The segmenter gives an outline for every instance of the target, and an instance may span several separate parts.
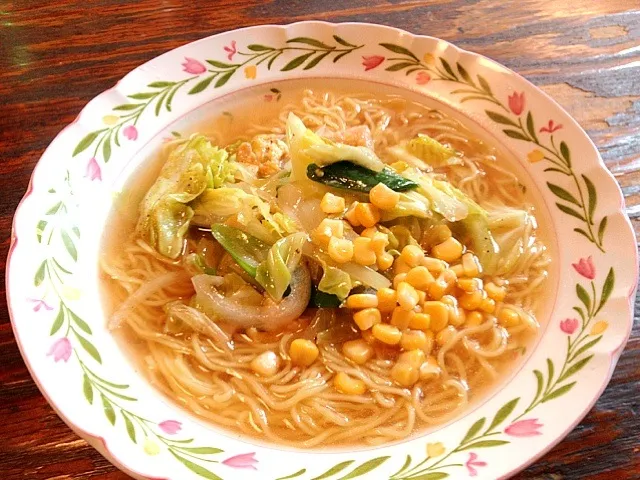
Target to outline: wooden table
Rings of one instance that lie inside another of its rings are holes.
[[[148,0],[127,2],[120,0],[60,0],[53,2],[30,0],[0,1],[0,97],[4,106],[0,115],[0,262],[5,260],[9,244],[11,220],[38,157],[60,129],[71,122],[87,101],[109,87],[134,67],[174,47],[221,31],[261,23],[284,23],[311,19],[373,22],[403,28],[418,34],[433,35],[492,58],[530,79],[558,101],[586,129],[624,190],[636,233],[640,232],[640,1],[636,0],[531,0],[512,3],[499,0],[388,0],[275,1],[246,0],[240,8],[238,1],[222,0],[195,7],[196,2],[180,0]],[[0,313],[0,479],[128,479],[73,433],[50,408],[28,374],[14,341],[3,295]],[[632,336],[607,390],[582,423],[544,458],[517,477],[525,479],[640,479],[640,322],[637,316]]]

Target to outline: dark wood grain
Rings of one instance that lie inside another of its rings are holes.
[[[220,31],[261,23],[283,23],[311,19],[373,22],[404,28],[415,33],[433,35],[495,59],[539,85],[573,115],[587,131],[623,188],[636,233],[640,233],[640,3],[636,0],[522,0],[518,2],[458,0],[416,1],[391,0],[271,1],[242,1],[195,2],[179,0],[143,1],[97,0],[89,1],[59,0],[55,2],[19,0],[0,2],[0,97],[3,106],[0,121],[0,270],[3,277],[13,213],[28,184],[30,173],[45,147],[62,127],[71,122],[86,102],[140,64],[172,48]],[[0,479],[85,479],[123,480],[127,478],[66,427],[44,400],[28,373],[14,341],[3,295],[0,311]],[[516,478],[527,479],[640,479],[640,319],[636,316],[632,336],[607,390],[581,424],[559,445]]]

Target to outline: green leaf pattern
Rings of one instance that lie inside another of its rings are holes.
[[[502,111],[485,110],[486,115],[497,124],[504,125],[503,133],[510,138],[531,143],[536,146],[538,151],[543,155],[543,159],[552,164],[545,172],[554,172],[568,178],[572,191],[565,187],[552,183],[547,184],[552,193],[560,199],[571,204],[572,207],[560,202],[556,204],[560,211],[578,220],[583,226],[573,229],[576,233],[585,237],[601,251],[605,252],[603,243],[608,217],[603,216],[595,229],[595,218],[597,203],[597,192],[591,179],[582,173],[579,177],[573,169],[570,149],[564,140],[557,147],[555,143],[553,131],[541,129],[540,133],[546,131],[550,134],[543,144],[539,137],[532,111],[514,113],[493,92],[488,82],[480,75],[476,75],[477,83],[461,63],[455,62],[455,70],[445,58],[430,56],[436,61],[429,63],[420,60],[418,55],[406,48],[396,44],[380,43],[379,45],[388,51],[400,56],[387,57],[388,66],[384,69],[392,72],[405,70],[407,75],[421,71],[429,71],[435,80],[450,82],[464,86],[450,92],[455,95],[461,95],[461,103],[474,100],[489,102]]]
[[[39,220],[37,227],[37,240],[47,253],[52,255],[40,262],[34,276],[34,286],[47,292],[44,296],[56,297],[57,307],[52,314],[52,323],[49,332],[50,337],[62,335],[71,345],[73,357],[80,367],[82,374],[79,386],[88,405],[98,408],[107,423],[115,428],[121,428],[134,444],[151,451],[160,443],[188,469],[205,478],[220,479],[215,473],[199,464],[199,462],[218,462],[209,457],[222,453],[220,448],[193,445],[195,439],[175,440],[166,437],[161,422],[149,419],[135,412],[136,398],[129,394],[129,385],[112,382],[104,379],[95,371],[103,364],[103,358],[93,342],[93,329],[73,306],[73,294],[69,297],[70,282],[78,260],[77,240],[81,234],[77,226],[67,227],[66,222],[71,206],[67,201],[58,201],[45,212],[46,220]],[[56,194],[56,190],[50,189],[49,194]]]
[[[106,127],[88,133],[79,141],[74,150],[72,156],[76,156],[92,147],[92,157],[97,158],[101,155],[103,162],[108,162],[112,158],[113,146],[120,146],[121,135],[126,134],[123,129],[135,127],[145,111],[152,109],[156,117],[164,111],[171,112],[173,100],[177,93],[186,87],[190,87],[187,91],[188,96],[198,94],[206,90],[213,84],[214,89],[221,88],[240,71],[244,71],[247,78],[253,78],[248,69],[256,69],[262,64],[266,65],[267,70],[271,70],[277,60],[289,53],[297,54],[281,67],[280,71],[292,71],[301,67],[305,70],[313,69],[326,58],[333,56],[334,63],[354,51],[365,46],[353,44],[334,34],[335,45],[309,37],[298,37],[290,39],[281,48],[257,44],[249,44],[246,51],[236,51],[239,58],[237,62],[207,59],[208,68],[203,72],[178,81],[155,81],[148,84],[147,91],[135,93],[127,96],[132,101],[113,107],[113,113],[116,118],[115,122]]]

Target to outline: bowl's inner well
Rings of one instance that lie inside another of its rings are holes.
[[[127,242],[137,220],[137,205],[155,180],[166,157],[159,153],[174,140],[197,132],[205,134],[221,145],[225,145],[252,129],[269,124],[292,105],[303,105],[308,97],[306,90],[325,94],[330,101],[345,94],[362,99],[404,99],[410,105],[414,102],[438,111],[463,124],[475,138],[496,149],[497,163],[516,175],[519,181],[526,189],[526,199],[535,206],[535,214],[538,225],[538,235],[544,242],[551,258],[556,258],[556,240],[552,233],[550,218],[539,190],[523,166],[524,162],[516,158],[513,153],[502,147],[490,133],[466,115],[462,109],[452,107],[434,98],[393,86],[357,80],[318,79],[290,80],[260,85],[232,93],[201,106],[169,125],[136,156],[125,168],[114,188],[121,192],[115,204],[109,224],[118,226],[106,233],[103,241],[108,252],[114,252]],[[546,297],[535,310],[536,317],[541,326],[535,335],[528,337],[509,359],[497,368],[498,378],[474,388],[467,404],[461,409],[430,426],[424,422],[417,422],[410,435],[419,435],[441,427],[467,414],[514,377],[543,334],[555,300],[557,277],[556,265],[553,261],[549,267],[545,287]],[[162,375],[157,375],[158,364],[147,342],[128,327],[115,332],[120,345],[134,364],[162,391],[192,414],[195,410],[217,427],[229,428],[249,441],[258,442],[274,440],[267,435],[236,428],[227,420],[233,416],[219,416],[214,403],[208,403],[210,410],[193,407],[194,392],[180,393],[180,387],[162,379]],[[114,312],[123,296],[114,295],[113,285],[103,281],[104,302],[106,312]],[[341,447],[348,444],[350,448],[367,446],[352,437],[345,441],[309,443],[309,447]],[[199,390],[202,397],[224,396],[222,392],[215,392],[215,383]],[[304,439],[294,435],[283,443],[295,446]],[[188,361],[189,356],[176,353],[174,360],[178,362]],[[385,444],[403,438],[380,435]],[[269,410],[279,410],[266,402],[264,409],[269,417]],[[248,408],[249,416],[257,414],[258,408]],[[293,414],[305,416],[305,406]],[[333,122],[331,115],[325,115],[326,122]],[[254,419],[248,421],[248,425],[260,423]],[[211,372],[202,371],[205,376]],[[239,410],[236,416],[243,416]],[[406,428],[406,424],[396,428]]]

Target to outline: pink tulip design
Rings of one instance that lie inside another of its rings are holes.
[[[560,327],[562,331],[570,335],[574,333],[574,332],[577,328],[579,324],[578,320],[574,318],[566,318],[560,322]]]
[[[465,464],[469,472],[469,475],[473,477],[477,476],[477,472],[476,467],[484,467],[488,464],[483,461],[477,461],[478,457],[476,453],[470,452],[468,461]]]
[[[541,133],[545,132],[548,133],[552,133],[562,128],[564,126],[561,124],[555,124],[553,120],[549,120],[548,125],[541,128],[540,128],[539,132]]]
[[[135,141],[138,137],[138,132],[135,126],[131,125],[126,127],[123,131],[123,135],[129,140]]]
[[[596,274],[595,268],[591,255],[587,258],[581,258],[577,264],[571,264],[574,268],[579,274],[588,279],[593,280]]]
[[[362,56],[363,60],[362,64],[365,68],[365,71],[367,71],[375,68],[381,64],[385,59],[385,57],[377,55],[372,55],[374,56]]]
[[[518,421],[510,425],[506,428],[504,432],[508,435],[515,437],[530,437],[540,435],[543,433],[538,430],[544,425],[539,423],[538,424],[538,419],[527,419]]]
[[[53,307],[47,304],[43,299],[30,298],[26,300],[30,301],[29,302],[33,303],[33,311],[36,312],[40,311],[43,308],[48,311],[54,310],[53,309]]]
[[[231,42],[230,46],[224,46],[224,51],[227,52],[227,57],[230,62],[233,58],[233,56],[237,53],[236,42],[235,40]]]
[[[55,342],[52,346],[46,356],[53,356],[55,363],[63,359],[66,363],[71,355],[72,351],[72,347],[70,342],[67,337],[63,337]]]
[[[428,83],[431,79],[431,77],[428,73],[424,71],[421,71],[417,73],[416,78],[416,83],[419,85],[424,85]]]
[[[173,420],[167,420],[158,424],[159,428],[165,433],[171,435],[175,435],[181,430],[182,426],[181,422]]]
[[[515,92],[510,96],[508,98],[508,102],[510,110],[516,115],[520,115],[524,109],[525,101],[524,92],[519,93]]]
[[[183,67],[183,71],[184,71],[190,74],[199,75],[205,72],[206,68],[204,64],[195,59],[189,57],[185,57],[185,62],[181,64]]]
[[[101,169],[95,157],[92,157],[89,161],[87,165],[84,177],[92,181],[97,180],[102,182]]]
[[[242,454],[230,457],[222,462],[225,465],[235,468],[244,468],[257,470],[257,468],[253,465],[259,462],[255,458],[255,451],[250,453]]]

